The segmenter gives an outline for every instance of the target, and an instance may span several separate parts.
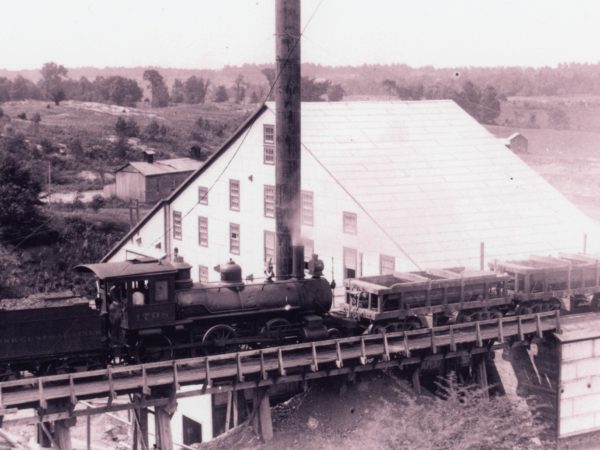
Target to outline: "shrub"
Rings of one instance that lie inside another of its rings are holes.
[[[28,119],[27,118],[27,116],[25,112],[22,112],[17,115],[17,118],[24,120]]]
[[[89,204],[90,208],[92,208],[95,213],[96,213],[102,208],[105,206],[106,202],[104,198],[101,195],[97,194],[92,199]]]

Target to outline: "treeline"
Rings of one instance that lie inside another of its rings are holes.
[[[233,102],[237,104],[248,103],[257,103],[266,100],[276,77],[274,69],[267,67],[261,68],[262,82],[249,82],[242,73],[237,75],[231,84],[222,83],[214,85],[210,78],[194,75],[185,78],[174,78],[169,88],[167,79],[156,69],[145,69],[141,77],[147,84],[149,98],[145,98],[143,89],[135,78],[128,78],[121,75],[97,76],[93,81],[82,75],[79,79],[68,78],[68,71],[64,66],[49,62],[44,65],[40,71],[41,78],[35,83],[19,74],[12,80],[7,77],[0,77],[0,102],[31,99],[52,101],[57,105],[64,100],[89,101],[107,103],[122,106],[134,106],[142,100],[150,103],[152,107],[163,107],[177,103],[199,104],[211,101],[216,103]],[[340,101],[346,93],[341,85],[322,78],[302,77],[302,101]]]
[[[495,119],[500,115],[501,109],[500,101],[507,99],[503,96],[498,94],[494,86],[488,85],[481,87],[468,80],[464,82],[458,87],[441,84],[437,84],[427,87],[421,82],[410,84],[389,79],[385,79],[381,84],[386,93],[391,96],[395,96],[403,100],[442,99],[452,99],[475,118],[480,122],[489,124],[494,123]]]

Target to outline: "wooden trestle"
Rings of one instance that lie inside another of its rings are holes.
[[[139,411],[149,407],[155,407],[160,424],[157,434],[163,450],[172,448],[168,419],[174,410],[177,398],[250,389],[257,390],[255,406],[260,408],[256,415],[265,438],[272,435],[268,402],[268,386],[393,367],[412,367],[415,390],[419,390],[420,367],[428,362],[454,358],[472,358],[488,352],[494,343],[526,341],[534,337],[542,338],[546,332],[560,332],[560,315],[558,311],[547,312],[416,330],[327,340],[210,356],[117,367],[78,373],[12,380],[0,383],[0,418],[6,423],[43,423],[60,421],[58,438],[64,442],[68,441],[68,421],[78,417],[128,409]],[[78,400],[106,397],[107,402],[105,406],[80,409],[74,408]],[[126,394],[134,396],[130,404],[111,404],[115,397]],[[31,409],[35,412],[30,416],[11,419],[11,413],[24,409]],[[183,385],[202,385],[198,389],[185,392],[179,389]],[[478,365],[480,382],[485,382],[485,369]]]

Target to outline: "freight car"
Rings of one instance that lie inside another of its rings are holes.
[[[335,311],[330,315],[339,334],[349,335],[361,332],[374,333],[385,331],[407,330],[451,323],[490,319],[505,315],[522,314],[562,309],[568,311],[600,310],[600,261],[596,258],[580,254],[561,254],[557,257],[531,256],[526,260],[495,262],[490,264],[491,272],[472,270],[461,268],[439,269],[374,276],[368,276],[345,280],[345,301],[340,312]]]

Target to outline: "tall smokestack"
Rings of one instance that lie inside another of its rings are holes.
[[[276,69],[278,76],[276,84],[276,223],[277,242],[276,263],[276,279],[288,279],[293,271],[292,244],[300,240],[300,231],[301,147],[301,118],[300,89],[301,78],[300,39],[300,0],[276,0]]]

